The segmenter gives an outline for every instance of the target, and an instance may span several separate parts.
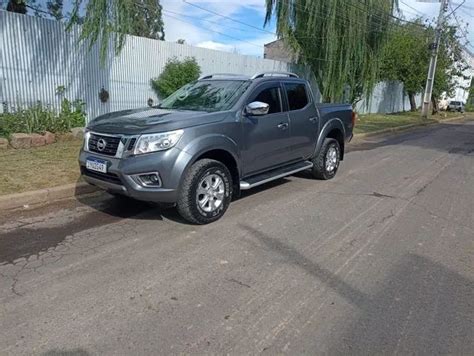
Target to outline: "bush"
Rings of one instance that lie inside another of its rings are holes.
[[[72,127],[81,127],[85,125],[85,120],[84,103],[80,101],[71,102],[67,99],[63,99],[59,113],[57,113],[49,107],[45,107],[39,102],[33,106],[26,109],[22,109],[8,113],[0,114],[0,136],[8,137],[13,133],[44,133],[46,130],[54,133],[68,132]]]
[[[199,65],[194,57],[188,57],[181,61],[179,61],[176,57],[169,60],[166,64],[163,71],[158,78],[151,79],[150,83],[152,88],[159,98],[166,98],[178,89],[186,84],[198,79],[201,73]]]
[[[465,111],[470,112],[474,112],[474,104],[466,104],[465,109]]]

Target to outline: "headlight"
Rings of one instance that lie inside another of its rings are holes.
[[[89,151],[88,142],[89,142],[90,134],[91,134],[89,129],[85,127],[84,134],[83,148],[85,151]]]
[[[175,131],[161,133],[144,135],[140,136],[136,144],[134,152],[135,155],[141,154],[159,151],[166,150],[176,145],[183,134],[183,130],[177,130]]]

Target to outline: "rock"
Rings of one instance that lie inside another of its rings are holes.
[[[32,139],[31,135],[26,134],[22,133],[14,133],[13,135],[12,133],[10,140],[10,144],[13,148],[17,149],[24,148],[30,148]]]
[[[3,150],[8,148],[8,140],[4,138],[0,138],[0,150]]]
[[[39,134],[32,134],[31,137],[31,147],[37,147],[46,145],[46,141],[45,137]]]
[[[84,135],[84,128],[82,127],[71,128],[71,132],[74,137],[78,139],[82,139]]]
[[[56,138],[54,134],[50,132],[46,131],[43,135],[43,136],[45,139],[46,145],[48,145],[54,143]]]

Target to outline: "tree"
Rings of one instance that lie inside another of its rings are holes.
[[[165,40],[164,25],[162,18],[162,7],[159,2],[159,0],[136,0],[132,9],[131,8],[133,20],[130,34],[143,37],[160,40]]]
[[[186,43],[185,39],[179,39],[175,42],[178,44],[185,44]]]
[[[59,21],[63,20],[63,0],[51,0],[46,3],[47,8],[50,15],[55,19]]]
[[[328,101],[338,101],[342,99],[346,90],[348,91],[352,102],[357,101],[364,94],[369,94],[377,82],[381,50],[391,28],[392,14],[395,7],[396,0],[369,0],[357,2],[342,0],[266,0],[267,7],[265,25],[275,16],[277,23],[277,32],[279,37],[296,52],[300,61],[309,65],[316,77],[323,98]]]
[[[431,44],[435,34],[433,29],[423,26],[420,18],[413,23],[399,24],[391,33],[382,53],[382,63],[380,69],[380,79],[398,81],[403,83],[405,91],[409,98],[411,111],[417,111],[415,99],[416,94],[422,93],[425,87],[427,74],[431,53],[429,45]],[[433,111],[437,111],[437,103],[443,93],[450,96],[456,87],[456,76],[460,76],[467,67],[462,57],[462,50],[455,27],[446,25],[442,29],[441,38],[432,96]]]
[[[85,10],[85,15],[82,19],[82,24],[80,40],[86,42],[90,49],[94,44],[99,43],[100,58],[102,63],[105,63],[108,51],[109,41],[112,41],[114,51],[117,56],[124,47],[127,34],[134,34],[146,37],[164,39],[163,23],[161,17],[161,6],[159,0],[88,0]],[[72,13],[68,25],[68,30],[81,19],[80,13],[82,3],[86,0],[75,0]]]
[[[461,87],[457,78],[464,77],[464,73],[469,67],[463,55],[463,49],[460,41],[463,36],[458,33],[459,28],[451,25],[445,25],[442,30],[440,46],[438,57],[437,69],[435,73],[435,77],[432,96],[433,112],[437,112],[439,108],[437,104],[441,96],[445,93],[448,97],[452,97],[456,88]]]
[[[426,79],[430,54],[428,47],[429,43],[427,29],[418,26],[413,24],[397,25],[392,31],[387,42],[382,51],[382,60],[380,70],[380,79],[388,81],[399,81],[403,83],[405,92],[409,98],[411,111],[416,111],[417,107],[414,96],[423,91]],[[415,22],[421,24],[421,19]]]
[[[22,14],[26,14],[27,12],[26,2],[23,0],[9,0],[6,10],[10,12],[13,12]]]
[[[150,83],[153,90],[154,90],[158,97],[164,98],[170,95],[178,89],[186,84],[198,79],[201,72],[200,67],[194,57],[188,57],[181,61],[176,58],[170,59],[166,64],[162,72],[158,78],[151,79]]]

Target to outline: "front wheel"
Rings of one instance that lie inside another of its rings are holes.
[[[228,168],[219,161],[208,159],[202,159],[193,164],[186,175],[178,195],[177,207],[178,211],[183,218],[188,221],[195,224],[207,224],[215,221],[221,218],[226,211],[230,203],[232,196],[232,178]]]
[[[328,180],[334,178],[336,174],[339,167],[341,154],[341,149],[339,144],[337,140],[330,138],[326,138],[323,143],[321,148],[317,156],[312,159],[313,167],[311,172],[314,178],[324,180]]]

